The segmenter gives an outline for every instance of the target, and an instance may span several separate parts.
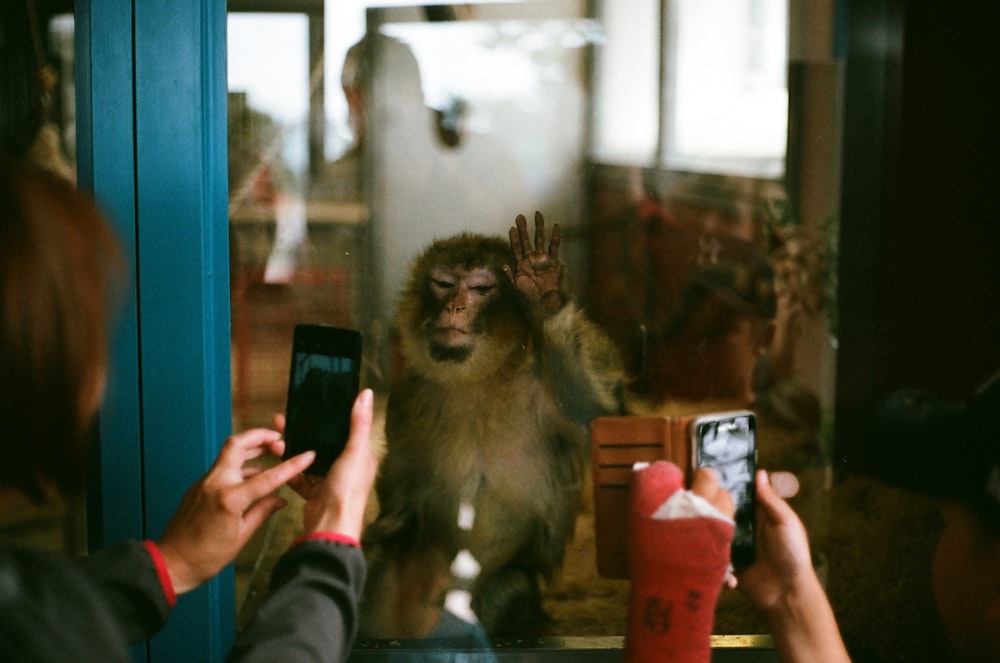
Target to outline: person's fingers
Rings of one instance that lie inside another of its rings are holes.
[[[353,450],[359,447],[368,448],[373,419],[373,393],[371,389],[365,389],[356,398],[352,408],[350,433],[345,452],[349,449]]]
[[[800,488],[800,483],[797,477],[794,473],[783,471],[777,471],[768,473],[768,479],[776,494],[787,500],[797,495]]]
[[[261,456],[265,452],[261,448],[271,449],[273,444],[280,440],[280,435],[277,431],[260,428],[240,432],[227,438],[213,466],[222,469],[240,470],[246,460]]]
[[[692,481],[691,491],[705,499],[720,511],[731,518],[735,512],[735,507],[730,493],[721,484],[719,476],[715,470],[705,467],[700,467],[696,471]]]
[[[731,519],[735,516],[736,509],[731,495],[728,490],[725,489],[720,486],[719,490],[711,501],[714,506],[720,511],[725,514]]]
[[[259,465],[244,465],[241,469],[242,478],[245,480],[251,478],[264,471],[266,468]]]
[[[266,441],[265,444],[269,453],[274,456],[281,458],[284,454],[286,450],[286,443],[279,431],[273,431],[279,434],[277,438],[273,438]]]
[[[315,451],[309,450],[293,457],[248,479],[234,488],[232,499],[239,500],[248,507],[285,484],[294,477],[299,475],[312,464],[315,459]]]
[[[250,461],[268,455],[276,455],[280,457],[284,450],[284,443],[279,439],[267,441],[259,445],[250,447],[243,450],[243,462]],[[280,451],[276,451],[276,445],[280,445]]]
[[[255,503],[244,513],[243,520],[244,530],[243,535],[248,539],[265,522],[275,513],[286,506],[287,502],[284,498],[274,495],[269,495],[259,500]]]
[[[795,518],[794,511],[775,490],[770,481],[768,473],[764,470],[758,470],[756,477],[757,506],[764,508],[757,510],[763,515],[780,522]]]
[[[363,526],[365,508],[378,465],[378,460],[370,445],[373,414],[373,394],[370,388],[359,393],[352,407],[350,434],[342,454],[333,464],[322,481],[314,485],[308,485],[300,478],[288,484],[307,499],[303,514],[303,523],[306,532],[325,531],[340,532],[349,536],[360,537]]]
[[[282,413],[276,413],[272,419],[272,424],[275,430],[281,433],[283,433],[285,429],[286,421],[286,416]]]
[[[758,505],[763,505],[770,512],[773,508],[780,500],[770,483],[770,478],[767,470],[757,470],[755,477],[756,496]]]
[[[299,495],[304,499],[308,500],[315,491],[316,482],[315,479],[307,475],[300,474],[290,479],[286,485]]]
[[[698,467],[695,471],[692,481],[691,490],[702,495],[716,491],[720,484],[719,474],[714,469],[707,467]]]

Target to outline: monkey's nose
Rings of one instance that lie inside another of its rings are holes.
[[[464,312],[468,306],[470,293],[468,289],[464,287],[460,287],[452,295],[447,304],[448,312],[452,314]]]

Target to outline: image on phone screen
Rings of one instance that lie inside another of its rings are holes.
[[[317,474],[324,474],[343,449],[349,434],[351,409],[358,390],[359,360],[358,349],[352,341],[346,344],[335,342],[336,330],[328,332],[314,330],[310,333],[297,331],[290,372],[285,434],[286,446],[286,457],[311,449],[318,453],[316,459],[307,472]]]
[[[752,563],[753,557],[755,518],[755,417],[749,411],[716,417],[702,417],[695,421],[694,445],[695,465],[711,467],[719,474],[721,484],[731,493],[736,510],[735,517],[736,527],[732,548],[732,558],[735,566],[745,566]]]

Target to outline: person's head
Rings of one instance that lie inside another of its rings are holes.
[[[1000,372],[965,402],[948,402],[931,398],[925,391],[907,390],[894,393],[880,405],[870,443],[874,452],[872,473],[890,483],[939,500],[944,526],[933,560],[931,584],[941,619],[957,652],[967,661],[1000,661],[1000,426],[996,425],[1000,411]]]
[[[753,399],[752,381],[755,367],[773,337],[775,308],[774,275],[768,263],[749,242],[724,234],[692,234],[665,231],[651,243],[652,250],[660,254],[653,281],[657,286],[651,295],[650,354],[650,382],[654,396],[697,400],[716,399],[741,400],[745,406]]]
[[[420,68],[414,53],[406,43],[392,36],[377,32],[364,36],[347,50],[341,72],[341,85],[348,105],[349,121],[355,145],[360,146],[365,143],[369,121],[369,105],[374,102],[373,92],[377,86],[391,103],[407,112],[424,105]]]
[[[341,77],[341,84],[348,107],[350,128],[355,145],[364,145],[367,125],[367,114],[365,106],[364,83],[364,78],[370,65],[365,60],[365,48],[368,43],[367,39],[363,38],[348,49],[342,68]]]
[[[109,290],[120,277],[121,259],[115,237],[91,199],[68,182],[50,173],[0,159],[0,372],[0,421],[4,422],[0,487],[16,489],[41,502],[55,489],[64,493],[79,489],[82,472],[84,442],[101,398],[105,373]]]

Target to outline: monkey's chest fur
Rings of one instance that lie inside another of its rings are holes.
[[[400,380],[389,401],[386,424],[387,452],[376,487],[380,508],[380,519],[389,519],[397,533],[389,537],[402,550],[438,545],[449,552],[467,548],[482,566],[481,580],[512,564],[548,577],[561,562],[564,546],[573,529],[587,441],[586,429],[566,419],[548,390],[531,371],[521,371],[497,380],[453,389],[440,387],[414,376]],[[471,532],[459,529],[459,508],[464,501],[475,509]]]

